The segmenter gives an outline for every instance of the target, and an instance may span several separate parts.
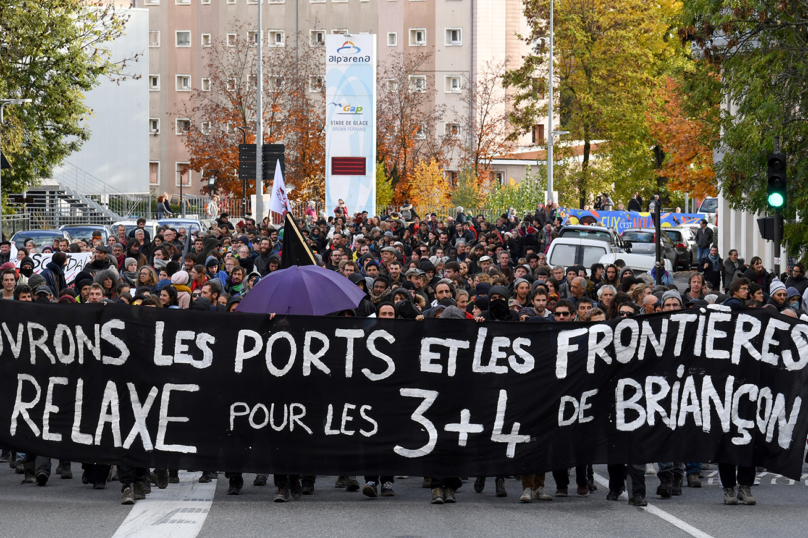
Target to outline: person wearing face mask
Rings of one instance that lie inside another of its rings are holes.
[[[487,321],[519,321],[515,313],[509,309],[508,302],[509,292],[504,286],[493,286],[489,291],[488,297],[489,301],[489,306],[487,311],[482,312],[481,316]]]
[[[18,285],[24,284],[28,284],[28,278],[34,274],[34,262],[31,257],[26,256],[20,261],[19,268],[19,274]]]
[[[787,290],[787,304],[790,309],[794,311],[798,318],[803,312],[802,303],[801,299],[801,295],[798,289],[790,286]]]

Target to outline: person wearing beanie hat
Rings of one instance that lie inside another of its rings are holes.
[[[803,311],[801,296],[800,292],[797,288],[793,287],[789,287],[787,290],[787,302],[788,308],[792,309],[796,313],[798,317]]]
[[[120,272],[121,278],[131,286],[136,288],[138,275],[138,263],[137,259],[130,257],[124,258],[124,263]]]
[[[28,256],[26,256],[21,259],[19,266],[19,277],[18,275],[17,285],[28,285],[28,280],[34,273],[34,263],[33,259]]]
[[[177,272],[171,276],[171,284],[177,292],[177,296],[178,304],[181,309],[188,309],[191,302],[191,291],[188,285],[190,278],[188,273],[185,270]]]
[[[682,310],[682,298],[679,292],[675,290],[670,290],[665,292],[662,296],[662,301],[663,311],[667,311]]]
[[[78,281],[76,281],[75,288],[77,292],[77,302],[84,304],[88,303],[89,289],[93,283],[93,279],[85,279]]]
[[[777,308],[778,312],[782,312],[788,305],[787,301],[788,295],[786,287],[779,279],[775,277],[772,280],[770,284],[770,298],[767,304],[771,304]]]

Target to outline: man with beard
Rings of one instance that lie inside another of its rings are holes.
[[[377,306],[382,302],[389,301],[390,299],[391,292],[389,288],[389,282],[385,277],[379,276],[373,281],[373,285],[369,294],[371,301]]]
[[[259,245],[259,252],[258,256],[255,260],[255,267],[259,272],[262,277],[267,275],[269,272],[269,259],[273,256],[272,243],[269,238],[261,238]]]

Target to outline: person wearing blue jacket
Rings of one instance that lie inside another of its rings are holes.
[[[219,263],[218,259],[213,256],[209,256],[206,260],[205,264],[207,275],[210,279],[219,279],[221,289],[225,289],[226,284],[228,276],[226,272],[219,270]]]

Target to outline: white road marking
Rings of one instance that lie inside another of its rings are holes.
[[[687,533],[696,538],[713,538],[712,536],[696,528],[682,520],[663,510],[649,503],[646,507],[642,507],[643,510],[664,520]],[[608,480],[595,472],[594,477],[595,481],[608,489]],[[623,500],[628,500],[628,494],[625,492],[619,497]]]
[[[154,486],[145,500],[137,500],[127,517],[114,534],[112,538],[195,538],[200,531],[208,514],[214,497],[216,482],[201,484],[197,481],[201,473],[179,472],[180,484],[169,484],[167,489],[161,490]]]

